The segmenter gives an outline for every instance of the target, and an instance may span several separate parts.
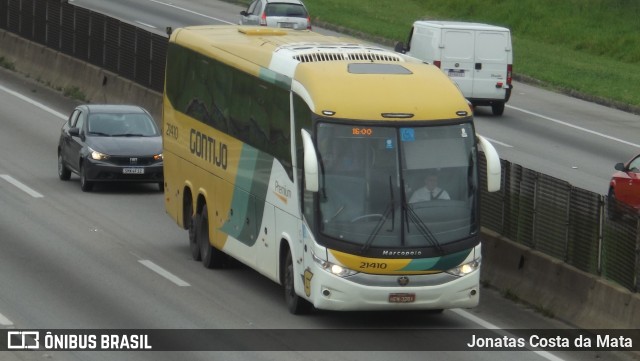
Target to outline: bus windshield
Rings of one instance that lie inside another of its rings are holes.
[[[363,253],[368,250],[385,250],[382,254],[393,255],[408,249],[430,248],[441,254],[443,246],[474,236],[478,231],[476,197],[477,182],[476,155],[473,126],[471,122],[449,124],[427,125],[370,126],[324,123],[318,124],[317,140],[321,174],[318,202],[320,231],[325,242],[337,249],[343,243],[347,249],[360,248]]]

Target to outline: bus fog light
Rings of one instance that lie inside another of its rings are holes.
[[[446,272],[453,275],[460,276],[464,276],[473,272],[479,269],[480,265],[480,259],[477,259],[472,261],[458,266],[447,271]]]

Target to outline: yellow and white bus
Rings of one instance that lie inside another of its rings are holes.
[[[331,310],[397,310],[472,307],[478,304],[481,255],[479,212],[478,148],[482,146],[487,162],[488,185],[491,191],[500,188],[500,161],[494,148],[475,132],[471,108],[458,89],[438,68],[387,50],[348,39],[321,35],[310,31],[234,26],[197,26],[173,30],[168,46],[163,111],[165,202],[167,213],[190,234],[191,255],[209,268],[224,267],[229,255],[283,286],[287,306],[292,313],[302,313],[315,308]],[[426,179],[436,175],[442,192],[431,199],[412,199],[413,192],[425,193]]]

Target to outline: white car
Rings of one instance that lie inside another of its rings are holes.
[[[245,11],[241,11],[239,25],[254,25],[295,29],[300,30],[306,29],[311,30],[311,22],[309,14],[303,3],[299,0],[254,0]]]

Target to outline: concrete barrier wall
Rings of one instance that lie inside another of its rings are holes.
[[[6,61],[14,63],[16,71],[25,75],[45,85],[58,90],[77,88],[85,95],[85,100],[90,103],[136,104],[146,108],[151,114],[159,125],[161,121],[162,94],[148,89],[115,74],[41,45],[24,39],[12,33],[0,29],[0,57],[4,57]]]
[[[640,295],[605,280],[600,277],[579,270],[559,260],[511,241],[490,230],[483,230],[483,242],[482,281],[528,304],[545,313],[581,328],[594,329],[637,328],[640,323]]]
[[[581,328],[592,329],[625,328],[637,328],[640,323],[640,296],[599,278],[569,266],[563,262],[510,241],[491,231],[483,230],[483,252],[482,281],[551,315]],[[55,89],[76,87],[83,92],[90,103],[127,103],[141,105],[150,111],[157,122],[161,122],[162,95],[109,72],[4,31],[0,29],[0,56],[13,63],[17,71]]]

